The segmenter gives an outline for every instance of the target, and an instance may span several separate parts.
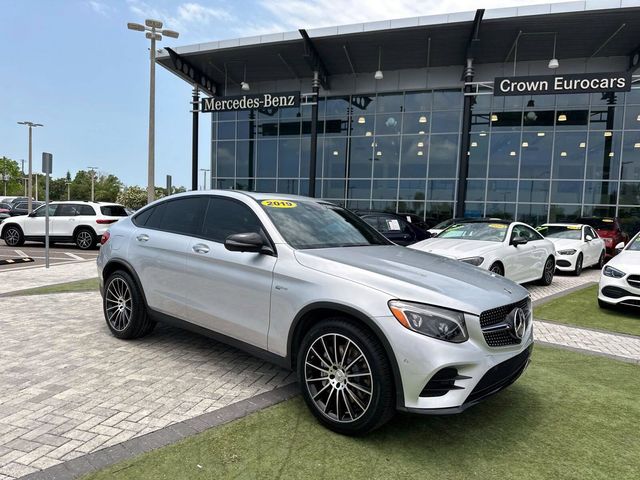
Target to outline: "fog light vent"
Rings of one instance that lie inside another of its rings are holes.
[[[442,396],[452,390],[464,389],[464,387],[455,385],[455,381],[472,378],[464,375],[459,375],[456,368],[448,367],[437,372],[429,381],[420,393],[420,397],[437,397]]]

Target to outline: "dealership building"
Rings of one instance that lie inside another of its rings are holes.
[[[157,62],[197,88],[199,98],[194,98],[194,157],[197,161],[197,122],[211,122],[211,183],[214,187],[314,195],[354,208],[416,213],[430,220],[459,216],[498,216],[515,218],[535,225],[585,216],[619,216],[631,231],[640,228],[640,74],[640,1],[598,0],[447,14],[288,32],[164,49]]]

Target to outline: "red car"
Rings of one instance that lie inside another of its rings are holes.
[[[621,242],[628,243],[629,239],[629,235],[623,231],[620,223],[617,217],[585,217],[578,219],[579,223],[587,224],[596,230],[599,236],[604,240],[606,249],[607,256],[612,257],[616,255],[616,246]]]

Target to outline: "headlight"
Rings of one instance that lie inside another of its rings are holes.
[[[577,250],[573,249],[568,249],[566,250],[562,250],[558,251],[558,254],[561,255],[573,255],[575,254]]]
[[[626,273],[619,270],[610,266],[605,266],[603,273],[605,276],[615,278],[620,278],[625,277]]]
[[[483,257],[471,257],[467,258],[459,259],[459,261],[470,264],[475,266],[479,266],[483,263],[484,259]]]
[[[395,318],[406,328],[430,337],[454,343],[460,343],[466,341],[468,337],[464,319],[464,314],[460,312],[428,305],[396,300],[389,301],[389,307]]]

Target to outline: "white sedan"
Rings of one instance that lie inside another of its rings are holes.
[[[519,283],[538,281],[545,286],[551,284],[554,275],[556,254],[554,245],[525,223],[494,220],[480,220],[453,224],[437,236],[408,246],[411,248],[459,260],[485,269]]]
[[[605,266],[602,271],[599,284],[598,301],[601,308],[607,308],[614,305],[620,305],[640,307],[640,233],[638,233],[629,243],[626,248],[623,242],[616,246],[616,250],[620,250],[620,253],[611,259]]]
[[[565,223],[549,223],[536,228],[543,236],[554,243],[557,253],[556,268],[561,271],[567,271],[579,276],[584,268],[593,266],[600,269],[604,266],[605,260],[606,248],[604,240],[598,236],[597,232],[589,225]]]

